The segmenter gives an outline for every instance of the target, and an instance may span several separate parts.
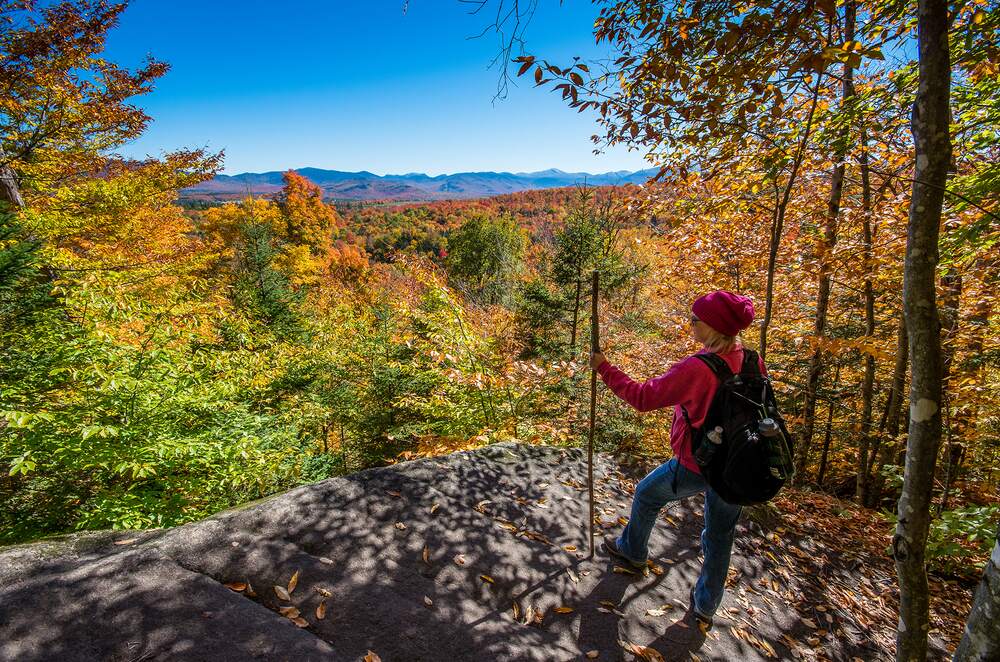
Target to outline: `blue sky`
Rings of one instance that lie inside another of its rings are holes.
[[[257,0],[134,0],[108,41],[108,56],[119,64],[136,66],[147,53],[171,63],[172,69],[140,103],[154,119],[147,133],[125,150],[132,156],[156,155],[182,146],[226,151],[225,173],[276,170],[309,166],[348,171],[368,170],[378,174],[416,172],[435,174],[477,170],[532,171],[554,167],[569,171],[600,172],[647,167],[639,153],[617,148],[595,157],[589,137],[598,130],[593,113],[578,114],[548,89],[534,88],[527,78],[511,89],[507,99],[494,101],[498,70],[486,68],[498,50],[494,35],[469,40],[491,21],[487,14],[469,15],[470,6],[454,0],[409,0],[405,14],[402,0],[287,0],[283,3]],[[607,51],[594,45],[591,29],[596,9],[588,0],[541,0],[528,32],[527,51],[567,64],[573,55],[606,57]]]

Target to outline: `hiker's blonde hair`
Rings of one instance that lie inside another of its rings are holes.
[[[728,336],[716,330],[703,322],[706,330],[706,337],[703,343],[704,347],[713,353],[722,354],[732,351],[738,346],[743,344],[739,336]]]

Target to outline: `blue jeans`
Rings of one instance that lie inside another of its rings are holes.
[[[659,512],[666,504],[701,492],[705,494],[704,520],[705,524],[701,537],[704,562],[694,592],[695,610],[702,616],[711,617],[719,607],[723,597],[737,521],[743,508],[726,503],[707,484],[702,476],[684,468],[675,457],[652,471],[637,485],[633,501],[630,520],[616,543],[620,552],[633,561],[641,563],[647,559],[649,538]]]

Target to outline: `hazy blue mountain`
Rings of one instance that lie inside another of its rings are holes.
[[[321,187],[327,199],[366,200],[434,200],[484,197],[527,190],[565,187],[586,184],[596,186],[632,184],[642,184],[657,172],[656,168],[637,171],[616,171],[599,174],[569,173],[556,169],[527,173],[491,172],[467,172],[434,176],[418,173],[379,176],[367,171],[347,172],[307,167],[295,170]],[[208,181],[181,191],[181,200],[229,200],[241,198],[249,194],[265,197],[275,194],[282,186],[282,170],[262,173],[244,173],[236,175],[220,175]]]

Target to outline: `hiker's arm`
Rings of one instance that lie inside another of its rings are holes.
[[[597,370],[605,384],[618,396],[639,411],[644,412],[678,404],[683,400],[690,387],[690,378],[684,373],[688,373],[687,360],[677,363],[661,376],[639,383],[632,379],[621,370],[605,360],[599,364]]]

